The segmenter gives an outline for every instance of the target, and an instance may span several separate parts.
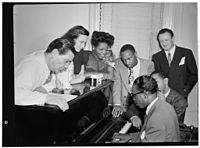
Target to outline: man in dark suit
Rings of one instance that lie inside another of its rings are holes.
[[[183,124],[184,114],[186,109],[188,105],[187,102],[184,97],[174,90],[169,87],[168,84],[168,79],[164,73],[160,72],[155,72],[150,75],[156,80],[156,81],[158,85],[159,91],[158,96],[160,96],[160,98],[164,100],[173,106],[174,109],[177,115],[179,124]]]
[[[188,95],[191,91],[194,86],[197,82],[198,78],[197,69],[197,67],[192,51],[188,49],[180,47],[174,44],[174,36],[173,31],[167,28],[163,28],[165,29],[160,30],[157,36],[157,38],[159,45],[162,50],[152,56],[152,61],[154,62],[155,66],[155,71],[160,71],[165,73],[169,79],[169,85],[170,87],[178,92],[187,100]]]

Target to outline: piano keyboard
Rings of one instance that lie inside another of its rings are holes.
[[[126,123],[119,132],[121,134],[126,134],[130,128],[132,124],[132,123],[127,121]]]

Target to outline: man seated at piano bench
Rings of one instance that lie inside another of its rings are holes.
[[[113,142],[123,143],[130,142],[178,142],[180,141],[180,137],[178,121],[176,114],[173,108],[170,104],[163,100],[158,98],[158,87],[157,83],[153,77],[147,76],[144,75],[139,77],[134,81],[132,89],[132,95],[134,100],[135,100],[137,107],[138,105],[141,109],[147,106],[145,120],[141,130],[139,133],[119,134],[114,134],[113,138]]]
[[[166,75],[164,73],[160,72],[153,72],[151,75],[157,82],[160,93],[157,94],[159,94],[161,99],[163,99],[174,107],[175,111],[177,115],[178,119],[180,125],[184,124],[184,112],[185,112],[188,105],[186,99],[181,95],[177,92],[171,88],[169,87],[168,83],[168,79]]]

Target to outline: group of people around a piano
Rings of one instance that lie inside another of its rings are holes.
[[[51,42],[46,50],[37,51],[24,57],[15,67],[15,105],[42,105],[47,104],[56,105],[64,112],[70,108],[65,100],[66,96],[56,95],[50,92],[72,94],[72,84],[81,83],[88,77],[94,74],[101,73],[104,81],[108,80],[112,80],[113,84],[100,92],[96,95],[91,96],[94,104],[86,104],[88,110],[90,110],[89,114],[81,114],[81,118],[78,120],[77,127],[81,129],[98,120],[103,116],[105,118],[110,115],[116,118],[125,113],[134,127],[141,129],[139,133],[119,134],[113,134],[113,142],[125,143],[126,142],[181,142],[180,138],[179,125],[184,124],[184,118],[188,102],[187,98],[192,89],[197,82],[197,66],[192,51],[175,45],[173,31],[167,28],[161,29],[158,33],[157,38],[159,45],[162,50],[152,56],[152,60],[148,60],[137,57],[136,51],[133,45],[129,44],[123,45],[120,50],[120,58],[115,58],[111,49],[114,42],[114,36],[108,33],[100,31],[93,31],[91,39],[92,51],[84,50],[89,37],[89,32],[82,26],[74,26],[66,32],[63,36],[56,39]]]

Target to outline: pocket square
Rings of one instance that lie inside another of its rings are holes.
[[[182,65],[186,64],[185,63],[185,57],[182,57],[180,61],[179,66]]]

